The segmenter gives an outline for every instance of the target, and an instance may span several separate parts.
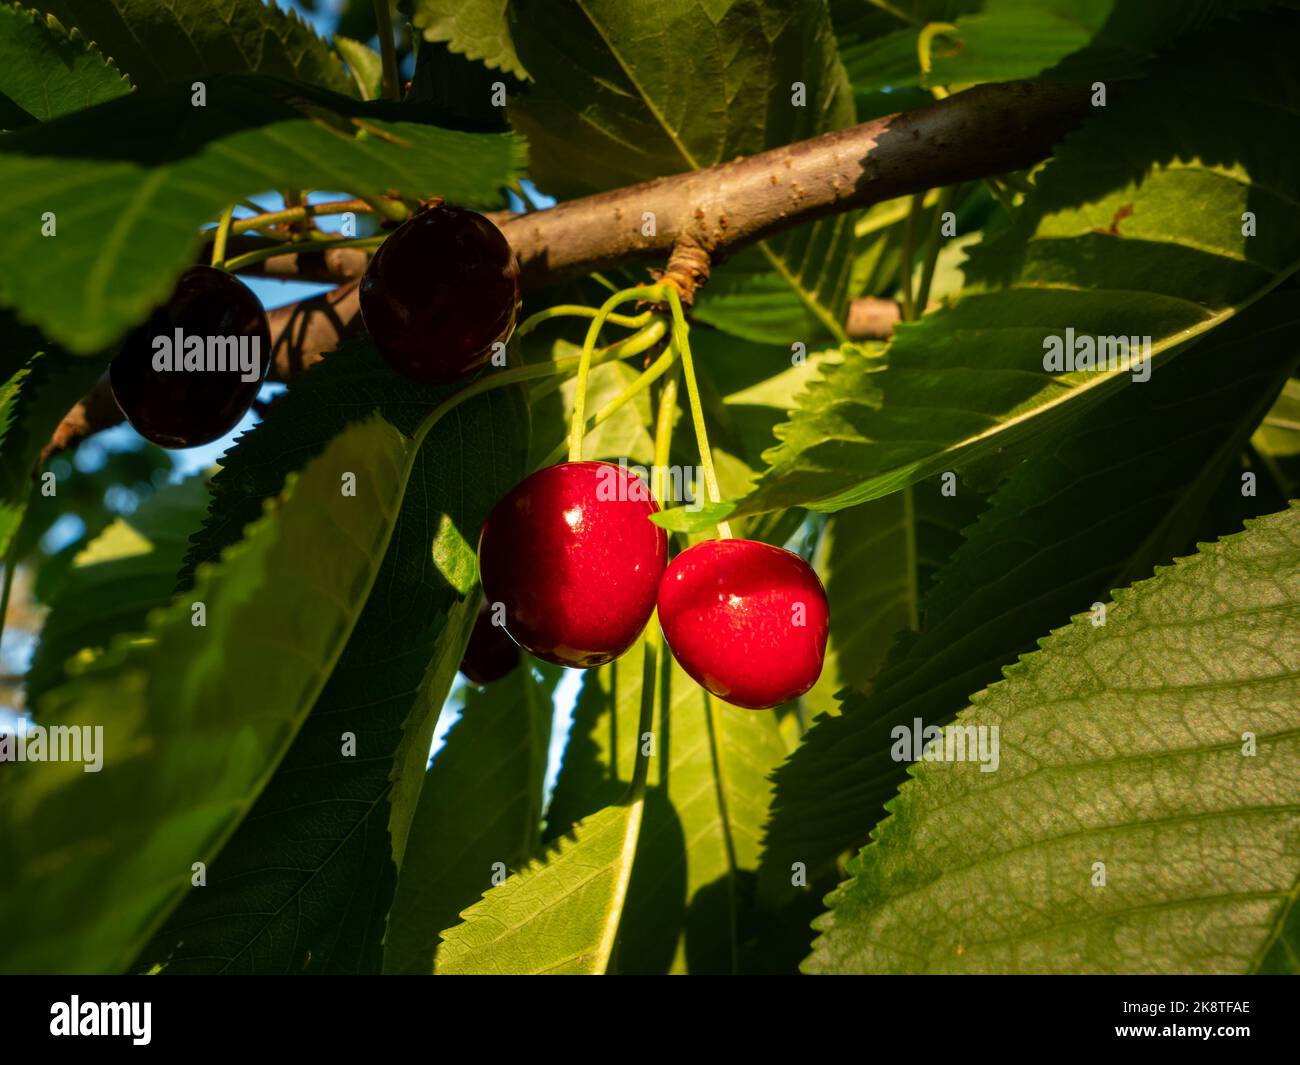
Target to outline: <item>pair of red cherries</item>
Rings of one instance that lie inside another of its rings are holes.
[[[636,641],[656,607],[667,646],[686,672],[705,689],[729,703],[752,709],[770,708],[807,692],[821,673],[828,631],[829,611],[825,591],[815,572],[796,554],[761,542],[739,539],[708,540],[688,548],[667,564],[667,534],[650,520],[659,509],[644,482],[623,467],[603,462],[570,462],[542,469],[521,482],[494,508],[484,525],[479,542],[480,573],[487,606],[503,604],[505,633],[539,659],[568,667],[589,668],[617,659]],[[472,680],[485,680],[494,637],[489,610],[480,616],[463,669]]]

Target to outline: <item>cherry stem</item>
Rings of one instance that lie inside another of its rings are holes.
[[[573,356],[560,359],[523,365],[486,374],[438,403],[415,430],[413,437],[417,442],[422,440],[432,426],[444,415],[464,401],[497,388],[565,374],[577,368],[581,362],[581,356]],[[597,365],[627,357],[648,347],[653,341],[646,342],[642,337],[653,329],[653,323],[642,332],[613,345],[599,353],[592,361]]]
[[[676,363],[677,353],[670,348],[631,382],[613,399],[608,402],[586,421],[583,431],[588,432],[603,423],[629,402],[634,399],[668,371]],[[655,318],[649,325],[623,342],[623,349],[618,354],[619,359],[631,357],[651,347],[662,339],[668,329],[664,319]],[[562,441],[543,459],[538,468],[542,468],[560,462],[564,457],[567,441]]]
[[[516,337],[523,337],[545,321],[560,317],[573,317],[594,318],[598,313],[597,309],[582,305],[554,305],[530,316],[516,329]],[[613,324],[630,328],[640,328],[648,324],[653,316],[653,312],[647,311],[640,315],[632,316],[613,314],[608,315],[606,320]]]
[[[285,243],[266,248],[257,249],[236,257],[225,263],[223,268],[230,272],[234,272],[245,267],[270,258],[299,253],[304,250],[301,244]],[[316,240],[312,241],[310,250],[315,251],[341,247],[372,249],[378,247],[387,238],[381,235],[361,238],[347,238]]]
[[[382,86],[384,98],[393,101],[400,101],[400,96],[393,28],[389,6],[389,0],[374,0],[377,32],[381,51],[382,73]]]
[[[374,207],[364,199],[351,199],[315,204],[300,204],[277,211],[268,212],[260,211],[252,217],[244,218],[234,221],[230,233],[239,234],[289,222],[302,221],[316,217],[342,214],[347,212],[364,213],[373,213]]]
[[[213,268],[230,270],[229,266],[224,263],[229,235],[231,231],[234,211],[236,205],[232,202],[223,212],[220,220],[216,229],[210,263]]]
[[[671,284],[660,285],[662,296],[666,297],[673,317],[672,344],[680,355],[705,484],[712,503],[721,503],[721,495],[712,458],[704,415],[688,339],[689,328],[685,318],[678,292]],[[717,523],[718,535],[720,539],[732,538],[732,534],[729,523],[724,520]]]
[[[665,380],[660,393],[655,430],[655,449],[652,470],[652,493],[662,509],[665,505],[665,490],[670,459],[671,439],[678,399],[677,372],[672,372]],[[676,353],[671,347],[659,361],[667,360],[666,370],[676,370]]]
[[[653,323],[637,333],[595,350],[592,363],[593,368],[608,362],[627,359],[642,353],[663,338],[661,330],[652,330]],[[536,400],[548,395],[561,384],[561,378],[555,374],[530,387],[530,400]],[[567,434],[560,448],[561,458],[567,446]],[[577,356],[572,357],[576,368]]]
[[[612,312],[618,307],[629,302],[660,297],[662,286],[637,286],[614,294],[602,305],[589,326],[583,346],[577,374],[577,383],[569,437],[568,458],[570,462],[581,461],[583,436],[585,425],[585,401],[592,355],[601,329]]]
[[[642,739],[653,727],[655,702],[661,678],[665,685],[670,684],[671,668],[662,652],[662,635],[656,614],[652,614],[643,635],[644,651],[641,702],[637,732],[634,738],[637,754],[631,785],[629,801],[640,801],[644,796],[649,770],[649,755]],[[674,371],[665,381],[659,397],[655,429],[654,455],[651,473],[652,492],[656,500],[663,504],[665,475],[670,461],[671,441],[677,404],[677,375]],[[677,362],[673,359],[666,365],[675,371]],[[671,348],[660,361],[673,355]]]

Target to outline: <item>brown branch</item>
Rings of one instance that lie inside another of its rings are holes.
[[[745,245],[815,219],[934,188],[1024,168],[1039,162],[1089,111],[1089,93],[1081,86],[1055,83],[1013,82],[980,86],[910,112],[890,116],[707,169],[680,174],[568,202],[534,213],[492,215],[520,257],[523,285],[532,291],[572,277],[640,261],[666,259],[673,250],[679,288],[687,295],[707,276],[710,263]],[[338,290],[271,312],[274,380],[289,380],[360,328],[355,279],[365,270],[365,253],[351,248],[298,253],[261,262],[252,272],[288,279],[340,281]],[[43,458],[121,420],[104,381],[66,416],[43,453]],[[888,335],[893,325],[882,321],[863,326],[868,335]],[[239,242],[258,238],[236,237],[231,246],[245,250]]]
[[[709,249],[715,261],[720,255],[807,221],[929,189],[1030,166],[1044,159],[1059,140],[1082,120],[1091,105],[1085,87],[1055,83],[1012,82],[980,86],[913,111],[894,115],[742,159],[560,204],[545,211],[512,216],[500,226],[520,257],[525,287],[538,288],[570,277],[648,259],[663,259],[683,235]],[[647,215],[653,215],[653,235],[645,235]]]

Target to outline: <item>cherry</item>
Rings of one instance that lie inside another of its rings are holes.
[[[484,366],[492,356],[494,343],[505,341],[514,327],[520,301],[519,268],[514,253],[503,234],[484,216],[464,208],[440,206],[420,212],[400,225],[374,254],[360,285],[360,308],[364,322],[382,356],[397,372],[424,383],[447,384]]]
[[[683,669],[706,690],[734,705],[752,709],[767,709],[803,694],[812,687],[821,673],[828,633],[829,609],[825,591],[814,570],[795,553],[754,540],[727,539],[698,543],[677,556],[664,574],[657,597],[658,616],[666,642]]]
[[[194,266],[183,272],[169,301],[127,337],[109,367],[110,385],[117,404],[128,421],[143,437],[164,448],[188,448],[211,442],[232,430],[252,405],[271,363],[271,344],[266,314],[254,293],[235,276],[207,266]],[[183,343],[193,337],[204,342],[200,351]]]
[[[548,466],[525,479],[497,504],[484,524],[479,543],[480,576],[487,599],[505,603],[505,628],[514,640],[537,657],[559,665],[587,668],[616,659],[636,640],[651,615],[667,555],[667,534],[648,519],[659,509],[644,483],[624,467],[605,462],[584,461]]]
[[[492,603],[485,598],[479,608],[469,641],[459,668],[461,673],[474,684],[482,686],[494,682],[508,674],[519,665],[519,648],[501,626],[492,623]]]

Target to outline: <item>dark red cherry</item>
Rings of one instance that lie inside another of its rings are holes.
[[[755,541],[728,539],[700,543],[679,554],[665,572],[657,597],[658,617],[668,646],[685,671],[705,689],[732,704],[751,709],[769,708],[808,692],[821,674],[828,632],[829,610],[825,589],[813,569],[793,552]]]
[[[492,618],[493,612],[492,603],[485,598],[480,606],[465,653],[459,667],[461,673],[473,683],[480,686],[494,682],[511,672],[519,663],[519,649],[502,626],[493,624]]]
[[[271,360],[271,343],[266,315],[256,295],[235,276],[211,267],[196,266],[184,271],[169,301],[128,336],[109,368],[111,390],[124,416],[139,433],[153,443],[166,448],[188,448],[211,442],[232,430],[251,406],[268,372]]]
[[[515,254],[501,232],[486,217],[465,208],[441,206],[422,211],[399,226],[374,254],[360,285],[360,309],[366,326],[383,358],[399,373],[427,384],[449,383],[484,366],[492,356],[494,343],[506,340],[514,326],[520,301],[519,270]]]
[[[537,657],[561,665],[585,669],[616,659],[638,638],[653,610],[656,593],[667,559],[667,534],[649,520],[658,509],[644,482],[621,466],[605,462],[574,462],[543,468],[516,486],[493,510],[484,525],[479,542],[479,566],[485,597],[505,604],[505,626],[512,639]]]

